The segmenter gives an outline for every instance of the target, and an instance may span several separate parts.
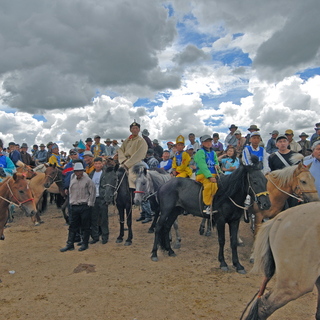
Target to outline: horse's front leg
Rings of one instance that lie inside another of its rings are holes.
[[[181,239],[179,231],[178,220],[178,216],[177,218],[174,222],[173,226],[175,231],[175,236],[176,234],[174,248],[176,249],[180,249],[181,247]]]
[[[173,251],[171,247],[170,236],[170,231],[172,226],[178,217],[179,216],[173,213],[169,216],[164,225],[164,234],[163,232],[164,238],[164,249],[168,251],[168,255],[172,257],[175,257],[176,255],[174,251]]]
[[[128,246],[132,244],[133,235],[132,228],[132,207],[131,205],[126,208],[127,222],[128,232],[128,236],[125,243],[125,246]]]
[[[217,224],[218,238],[219,246],[219,250],[218,259],[220,263],[220,269],[222,269],[224,271],[228,271],[229,269],[227,264],[225,261],[224,253],[225,239],[225,224],[224,220],[222,221],[217,221],[216,226]]]
[[[162,223],[163,222],[159,221],[158,222],[156,225],[154,233],[154,242],[152,251],[151,260],[157,262],[158,260],[157,253],[159,241],[159,234],[161,231],[162,227]]]
[[[121,243],[123,241],[124,233],[124,222],[125,224],[124,217],[124,208],[120,207],[122,208],[118,208],[119,214],[120,226],[120,230],[119,235],[116,240],[116,243]]]
[[[155,212],[155,214],[151,225],[149,229],[148,228],[148,233],[154,233],[155,227],[159,217],[159,213],[160,213],[159,209],[156,209]]]
[[[229,223],[230,242],[231,246],[232,254],[232,258],[233,264],[236,269],[238,273],[244,274],[246,273],[245,268],[241,265],[239,261],[237,249],[238,247],[238,236],[239,224],[240,220],[236,220],[238,221],[233,221]]]
[[[205,228],[205,224],[207,219],[206,218],[202,218],[202,219],[199,229],[199,234],[202,235],[204,234]]]

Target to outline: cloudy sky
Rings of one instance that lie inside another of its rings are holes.
[[[175,139],[180,133],[186,136],[192,131],[198,136],[219,132],[223,141],[230,124],[237,124],[245,135],[250,124],[259,125],[265,141],[274,128],[282,132],[289,128],[295,130],[297,140],[302,130],[312,135],[315,122],[320,121],[320,37],[319,0],[271,0],[267,1],[247,0],[199,0],[195,1],[179,0],[168,1],[152,0],[68,0],[20,0],[12,1],[0,0],[0,113],[1,119],[0,136],[6,144],[11,141],[33,143],[57,142],[65,149],[69,149],[74,141],[100,134],[102,138],[123,139],[129,135],[129,125],[134,119],[150,131],[150,139],[156,138],[163,142]]]

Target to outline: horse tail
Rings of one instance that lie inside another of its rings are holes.
[[[273,225],[276,220],[272,219],[263,224],[258,233],[254,245],[254,254],[253,252],[254,264],[253,268],[250,272],[255,273],[263,272],[267,278],[271,278],[275,272],[275,263],[272,251],[270,245],[269,237],[270,231]]]
[[[260,318],[258,314],[259,304],[260,299],[256,299],[252,305],[252,306],[248,314],[245,319],[246,320],[259,320]],[[243,319],[243,317],[239,318],[242,319]]]

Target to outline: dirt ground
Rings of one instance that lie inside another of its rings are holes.
[[[159,250],[159,262],[151,262],[150,255],[154,235],[147,233],[148,226],[135,221],[139,214],[138,208],[133,211],[134,218],[133,227],[134,237],[132,246],[126,247],[122,244],[115,243],[119,227],[118,218],[114,208],[110,206],[110,239],[108,244],[96,243],[84,252],[75,251],[62,253],[58,250],[64,246],[67,236],[67,228],[61,213],[51,204],[49,210],[42,217],[45,223],[38,227],[32,226],[30,219],[18,213],[10,227],[5,229],[6,240],[0,242],[1,259],[0,264],[0,319],[113,319],[117,320],[180,319],[239,319],[246,305],[257,291],[261,280],[261,276],[248,274],[244,275],[236,273],[233,268],[228,272],[220,271],[217,259],[218,246],[216,232],[210,237],[199,236],[198,230],[200,221],[198,217],[184,216],[178,218],[182,240],[180,249],[175,250],[177,257],[171,257]],[[276,312],[270,319],[314,319],[317,296],[315,290]],[[239,248],[239,257],[248,272],[252,268],[249,259],[253,238],[248,225],[241,221],[240,234],[246,246]],[[92,264],[88,271],[95,269],[95,272],[73,272],[81,264]],[[227,261],[231,266],[229,242],[225,248]]]

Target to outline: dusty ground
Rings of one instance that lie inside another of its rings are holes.
[[[133,245],[129,247],[115,243],[118,232],[118,219],[112,206],[110,217],[110,242],[105,245],[98,243],[90,246],[89,250],[82,252],[77,251],[62,253],[58,250],[65,245],[67,230],[60,212],[52,205],[43,217],[45,223],[38,227],[32,226],[30,219],[17,214],[10,228],[5,229],[6,240],[0,243],[1,260],[0,265],[0,319],[124,319],[128,320],[167,319],[238,319],[247,304],[259,287],[261,277],[249,274],[241,275],[232,270],[226,273],[219,270],[217,259],[217,236],[206,237],[198,235],[199,218],[188,216],[182,216],[179,221],[182,239],[182,247],[176,251],[177,257],[171,258],[159,251],[159,262],[151,262],[150,255],[154,236],[147,233],[147,226],[135,221],[133,225],[134,235]],[[314,291],[276,312],[270,319],[314,319],[316,304],[316,292]],[[239,248],[240,259],[248,272],[252,266],[248,262],[252,240],[252,236],[248,226],[242,222],[240,234],[247,246]],[[95,264],[95,272],[84,272],[74,273],[74,269],[81,264]],[[230,251],[227,243],[226,257],[230,263]],[[134,220],[139,216],[137,208],[134,212]],[[13,269],[15,274],[9,274]]]

